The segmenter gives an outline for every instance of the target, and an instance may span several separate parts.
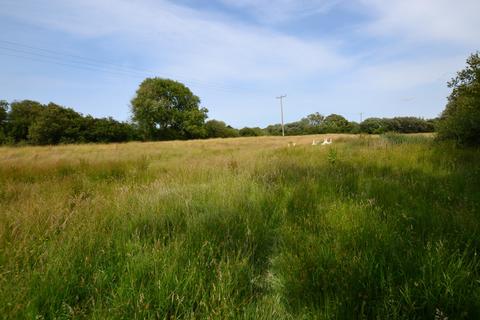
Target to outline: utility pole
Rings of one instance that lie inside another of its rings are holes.
[[[364,113],[360,112],[360,123],[362,123],[363,119],[363,114]]]
[[[283,98],[285,98],[288,96],[286,95],[282,95],[278,97],[275,97],[280,100],[281,114],[281,118],[282,132],[282,136],[285,136],[284,127],[283,109]]]

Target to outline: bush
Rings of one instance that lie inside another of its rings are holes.
[[[205,123],[205,127],[208,139],[209,138],[220,138],[237,137],[239,136],[239,132],[235,129],[230,126],[228,126],[222,121],[220,121],[212,119],[213,120],[210,120]]]
[[[265,134],[263,130],[261,128],[257,127],[249,128],[251,127],[245,127],[239,130],[239,135],[243,137],[252,136],[261,136]]]
[[[42,145],[64,143],[73,143],[81,140],[82,134],[82,122],[83,118],[80,114],[69,108],[65,108],[52,103],[50,103],[40,114],[34,123],[29,128],[29,133],[28,138],[32,143]]]
[[[447,105],[440,118],[438,125],[438,139],[451,139],[462,145],[480,145],[480,56],[478,52],[471,55],[467,60],[467,67],[456,74],[458,75],[447,84],[453,90],[448,99]]]

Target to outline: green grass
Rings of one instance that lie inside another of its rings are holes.
[[[381,137],[334,136],[334,143],[328,147],[310,146],[312,137],[266,137],[200,141],[45,147],[0,148],[0,314],[7,319],[97,318],[208,319],[438,319],[478,319],[480,315],[480,260],[477,252],[480,247],[480,151],[433,143],[431,137],[386,135]],[[297,142],[297,147],[287,147],[289,141]]]

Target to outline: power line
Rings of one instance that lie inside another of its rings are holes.
[[[18,54],[7,54],[0,51],[0,54],[17,58],[26,59],[39,62],[49,63],[91,71],[98,71],[113,74],[119,76],[128,76],[137,78],[149,76],[150,77],[157,73],[150,70],[146,70],[116,65],[112,63],[92,58],[64,53],[60,53],[49,49],[35,47],[15,42],[0,39],[0,43],[6,44],[8,46],[0,46],[1,50],[13,52]],[[181,77],[177,78],[179,81],[186,82],[192,85],[223,92],[235,92],[239,90],[246,90],[247,88],[234,87],[230,86],[220,85],[210,81]],[[19,52],[23,55],[18,55]]]
[[[66,53],[60,53],[57,51],[52,50],[28,45],[16,42],[4,40],[0,39],[0,43],[2,42],[9,45],[14,46],[20,47],[36,51],[42,51],[54,56],[58,56],[58,58],[69,57],[82,62],[78,63],[84,63],[91,64],[102,67],[106,66],[117,69],[123,72],[131,72],[145,74],[145,73],[152,74],[157,73],[151,70],[130,67],[126,66],[122,66],[112,63],[108,61],[77,55]],[[224,84],[219,83],[214,81],[206,81],[193,78],[186,79],[191,82],[195,82],[201,84],[220,87],[225,87]],[[180,75],[180,78],[185,78],[184,75]],[[86,62],[81,61],[82,60]]]

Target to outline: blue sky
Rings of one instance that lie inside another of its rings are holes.
[[[209,117],[223,120],[236,127],[265,125],[280,122],[277,96],[285,93],[285,121],[295,121],[312,112],[343,114],[348,119],[358,121],[360,112],[366,117],[385,117],[411,115],[430,118],[436,116],[443,110],[449,90],[445,83],[463,66],[468,55],[480,49],[480,1],[476,0],[309,0],[155,0],[43,0],[0,0],[0,99],[12,100],[31,99],[46,103],[52,101],[95,116],[111,116],[120,120],[128,120],[130,115],[129,104],[144,77],[155,76],[175,79],[186,83],[209,110]]]

